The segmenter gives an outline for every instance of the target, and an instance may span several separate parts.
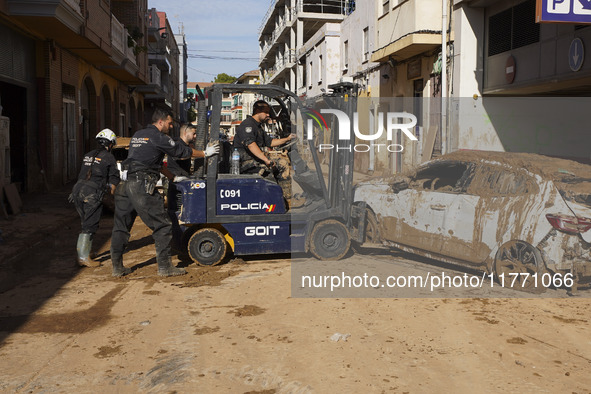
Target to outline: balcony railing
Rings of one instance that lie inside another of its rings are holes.
[[[127,32],[122,24],[116,19],[114,15],[112,15],[111,22],[111,28],[112,46],[123,54],[126,54],[127,50]]]
[[[266,82],[271,81],[278,75],[287,67],[291,68],[296,61],[296,50],[290,50],[282,56],[278,57],[273,67],[270,67],[267,71],[267,75],[263,78]]]
[[[305,12],[313,13],[345,15],[347,14],[348,4],[351,1],[343,0],[338,1],[332,0],[298,0],[296,4],[296,13]]]
[[[152,84],[160,86],[161,84],[161,73],[160,69],[156,66],[155,65],[151,65],[150,67],[149,65],[149,83]]]
[[[124,25],[120,23],[114,15],[111,15],[111,31],[112,47],[117,50],[132,63],[137,66],[136,56],[132,47],[128,47],[128,40],[130,40],[134,43],[135,47],[135,42],[130,38],[126,29]]]
[[[295,14],[295,8],[290,8],[287,13],[287,14],[282,16],[279,21],[272,33],[270,37],[266,42],[261,52],[261,59],[264,59],[267,55],[269,51],[283,32],[290,22],[292,22]]]

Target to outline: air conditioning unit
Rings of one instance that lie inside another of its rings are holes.
[[[11,180],[10,157],[10,138],[9,129],[10,121],[8,117],[0,116],[0,185],[6,185],[10,184]]]

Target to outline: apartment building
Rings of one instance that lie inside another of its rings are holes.
[[[147,84],[136,88],[145,96],[145,113],[144,124],[151,124],[151,115],[155,107],[162,107],[173,113],[178,126],[180,109],[180,100],[179,61],[180,51],[165,12],[160,12],[153,8],[148,11],[148,24],[147,29],[148,37],[146,50],[148,55],[148,68],[149,80]],[[178,132],[178,127],[174,129]]]
[[[301,62],[297,55],[297,49],[301,48],[327,23],[340,23],[344,18],[349,1],[343,0],[274,0],[268,10],[261,25],[259,33],[260,61],[259,65],[261,72],[262,82],[266,84],[274,84],[285,88],[294,92],[298,92],[298,86],[304,86],[297,80],[304,78],[305,64]],[[303,89],[299,89],[301,94]]]
[[[187,112],[189,108],[190,103],[187,102],[188,64],[188,59],[187,44],[183,26],[181,24],[180,32],[174,36],[178,46],[179,54],[178,59],[179,67],[178,65],[179,93],[179,118],[182,123],[186,123],[188,120]]]
[[[228,136],[234,136],[237,128],[240,124],[247,116],[252,114],[252,107],[257,98],[254,93],[240,93],[232,95],[231,120],[231,126]],[[235,83],[238,84],[245,84],[247,85],[260,83],[260,72],[258,69],[249,71],[239,76]]]
[[[9,169],[11,182],[17,184],[21,191],[31,191],[61,185],[77,177],[81,156],[95,145],[95,134],[107,126],[123,137],[142,125],[144,117],[144,98],[133,87],[145,84],[148,78],[147,53],[141,49],[147,45],[145,30],[146,0],[98,0],[93,2],[68,0],[45,2],[29,0],[0,0],[0,102],[2,106],[2,116],[7,118],[9,123],[9,141],[1,148],[7,152],[8,163],[0,163],[3,172]]]

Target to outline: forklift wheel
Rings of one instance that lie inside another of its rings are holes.
[[[351,242],[348,230],[342,223],[336,220],[326,220],[315,225],[315,226],[310,236],[310,252],[317,258],[321,260],[338,260],[344,257],[349,250]]]
[[[227,243],[222,233],[216,229],[210,228],[206,228],[197,231],[190,237],[188,244],[188,251],[191,258],[198,264],[202,266],[211,266],[216,265],[223,261],[227,253]]]

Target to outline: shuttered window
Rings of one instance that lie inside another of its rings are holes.
[[[535,0],[529,0],[492,16],[489,19],[488,56],[491,56],[538,42],[540,35],[540,28],[539,24],[535,23]]]

